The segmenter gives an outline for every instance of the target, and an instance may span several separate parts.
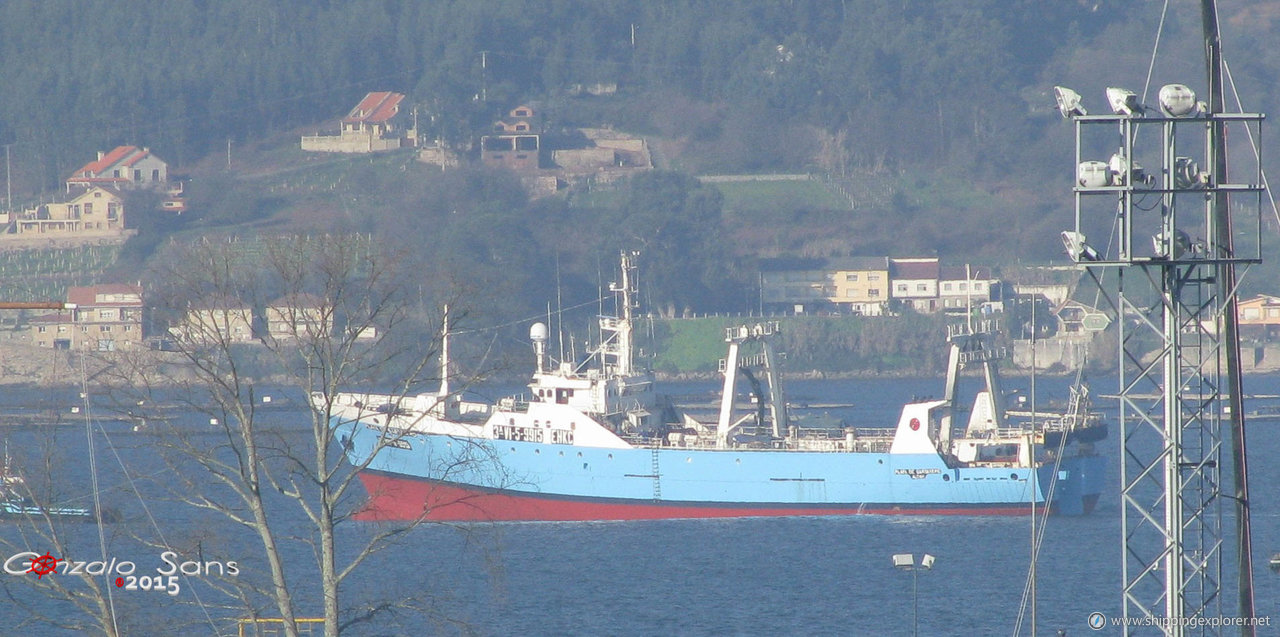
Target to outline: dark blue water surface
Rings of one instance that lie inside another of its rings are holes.
[[[412,607],[350,629],[351,634],[608,635],[910,635],[916,608],[920,635],[1013,635],[1029,564],[1030,524],[1026,518],[921,516],[901,517],[853,516],[849,517],[578,523],[525,523],[461,527],[432,525],[414,529],[368,560],[344,587],[344,604],[354,609],[388,599],[412,599]],[[190,559],[237,562],[243,581],[264,582],[267,568],[254,535],[222,518],[170,500],[178,472],[201,480],[197,467],[167,465],[157,436],[130,432],[123,423],[107,423],[94,435],[103,502],[119,511],[124,521],[105,527],[108,555],[137,563],[137,574],[154,574],[164,544]],[[1038,623],[1040,634],[1119,634],[1111,628],[1095,633],[1085,623],[1089,613],[1120,614],[1121,546],[1117,472],[1120,434],[1116,426],[1101,447],[1112,467],[1109,487],[1091,517],[1051,517],[1038,565]],[[234,618],[245,611],[218,608],[235,602],[215,589],[216,577],[182,578],[180,595],[115,589],[115,603],[125,635],[236,634]],[[1279,442],[1272,421],[1251,424],[1257,611],[1280,620],[1280,577],[1264,567],[1269,556],[1280,549]],[[787,390],[795,403],[852,403],[852,407],[820,409],[859,426],[891,425],[903,400],[942,392],[939,379],[860,379],[791,382]],[[6,437],[24,463],[46,454],[57,468],[55,484],[69,501],[88,504],[87,444],[83,425],[52,429],[13,428]],[[85,621],[85,613],[30,583],[33,576],[0,574],[0,634],[77,634],[43,621],[21,624],[31,610],[66,621]],[[298,512],[281,514],[279,523],[301,539],[283,540],[291,580],[303,586],[315,581],[314,559]],[[52,551],[49,541],[14,521],[0,524],[0,558],[21,550]],[[100,553],[95,524],[64,528],[72,548],[92,560]],[[919,573],[913,596],[913,574],[892,568],[893,553],[935,554],[934,569]],[[367,522],[345,525],[338,541],[348,551],[388,527]],[[1249,377],[1246,392],[1280,395],[1280,376]],[[1039,380],[1037,394],[1041,400],[1066,398],[1066,380]],[[668,384],[672,394],[710,396],[715,383]],[[268,413],[275,423],[295,422],[302,416],[289,408]],[[304,614],[318,614],[318,599],[301,595]],[[71,592],[88,590],[86,584],[55,573]],[[1114,379],[1094,382],[1096,393],[1114,392]],[[47,395],[41,400],[75,402],[72,395]],[[1234,581],[1232,559],[1223,559],[1229,583]],[[216,450],[218,437],[203,433],[204,444]],[[1228,598],[1222,612],[1234,616],[1234,598]],[[129,486],[129,476],[146,497],[140,500]],[[30,403],[30,394],[0,396]],[[1010,388],[1026,388],[1026,380],[1011,379]],[[1275,625],[1258,634],[1280,634]]]

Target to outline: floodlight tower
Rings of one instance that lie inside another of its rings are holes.
[[[1193,90],[1181,84],[1161,88],[1159,109],[1143,106],[1131,91],[1107,89],[1112,115],[1086,115],[1073,91],[1058,90],[1060,110],[1075,123],[1076,157],[1075,224],[1061,237],[1070,256],[1084,267],[1102,291],[1119,328],[1119,413],[1123,456],[1120,462],[1124,619],[1159,619],[1140,630],[1174,636],[1223,633],[1237,630],[1195,621],[1227,615],[1253,616],[1238,336],[1236,325],[1236,268],[1261,263],[1262,158],[1240,156],[1233,174],[1227,175],[1224,144],[1229,126],[1242,138],[1260,139],[1263,114],[1223,113],[1211,61],[1209,105],[1196,101]],[[1239,606],[1223,613],[1223,551],[1230,551],[1238,571]],[[1234,540],[1223,536],[1223,507],[1233,508],[1238,515]],[[1222,489],[1222,465],[1234,468],[1234,489]],[[1113,153],[1108,161],[1085,161],[1099,151]],[[1140,154],[1149,162],[1147,171],[1136,161]],[[1141,628],[1126,624],[1126,635]],[[1109,243],[1089,240],[1110,237]],[[1149,155],[1140,140],[1152,147]]]

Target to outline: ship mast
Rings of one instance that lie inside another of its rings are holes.
[[[601,342],[607,344],[612,343],[613,347],[606,347],[602,353],[612,357],[612,361],[605,359],[605,369],[611,369],[611,373],[621,376],[633,374],[633,311],[637,306],[638,289],[637,289],[635,257],[639,254],[633,251],[621,251],[621,281],[610,284],[610,291],[619,297],[619,317],[600,317],[600,327],[603,332]]]

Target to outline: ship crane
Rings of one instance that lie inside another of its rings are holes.
[[[766,371],[769,396],[760,395],[760,410],[764,409],[763,403],[767,400],[769,413],[772,423],[772,435],[776,440],[787,436],[789,426],[786,407],[786,401],[782,386],[778,361],[778,355],[771,341],[781,330],[777,322],[763,323],[726,328],[725,341],[729,347],[727,358],[722,363],[724,382],[717,424],[717,447],[722,449],[729,447],[729,436],[735,425],[732,420],[737,378],[744,364],[748,363],[741,354],[740,349],[743,344],[754,341],[761,343],[763,353],[757,360]]]

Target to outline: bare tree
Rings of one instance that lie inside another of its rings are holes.
[[[386,547],[422,521],[379,525],[355,547],[339,546],[335,531],[354,514],[364,496],[355,479],[362,466],[350,467],[335,441],[332,398],[341,390],[371,382],[392,387],[392,394],[409,396],[438,381],[436,361],[442,326],[438,313],[422,304],[419,277],[399,269],[404,260],[363,235],[307,237],[282,235],[243,242],[224,240],[172,246],[156,263],[147,294],[148,306],[156,308],[153,320],[170,326],[169,354],[138,356],[119,361],[108,373],[122,404],[142,412],[179,401],[182,410],[208,417],[209,426],[172,419],[162,440],[173,456],[170,487],[181,501],[224,518],[251,532],[261,546],[269,580],[262,588],[249,581],[235,581],[236,595],[250,603],[255,618],[261,612],[251,601],[265,598],[289,635],[297,635],[297,624],[307,596],[321,598],[325,635],[334,636],[351,623],[376,620],[382,612],[417,604],[416,596],[378,601],[360,612],[343,613],[342,586],[371,554]],[[301,391],[303,402],[314,397],[316,409],[306,409],[306,426],[271,421],[260,385],[284,385]],[[300,537],[313,545],[318,583],[291,578],[282,545]],[[282,518],[305,519],[301,530],[286,527]],[[453,311],[450,320],[459,321],[466,313]],[[162,410],[145,416],[163,421]],[[395,444],[393,434],[380,444]]]
[[[4,505],[0,515],[9,519],[4,536],[0,538],[7,573],[0,573],[0,587],[14,606],[25,610],[25,617],[17,627],[31,626],[54,627],[77,632],[97,632],[112,637],[122,634],[117,607],[108,579],[104,580],[106,538],[100,525],[96,537],[77,532],[77,528],[103,515],[101,507],[86,507],[82,499],[66,497],[72,486],[59,479],[67,473],[62,469],[74,459],[61,451],[52,431],[47,431],[18,458],[11,457],[6,447],[0,467],[0,503]],[[24,572],[22,577],[8,577],[17,572]],[[63,603],[49,605],[49,598]]]

